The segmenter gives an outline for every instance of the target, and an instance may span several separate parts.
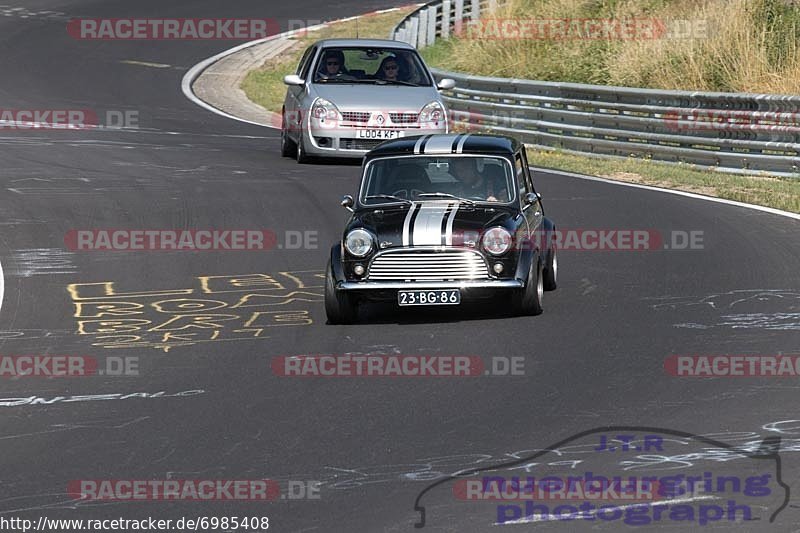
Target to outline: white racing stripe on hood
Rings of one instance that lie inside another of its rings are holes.
[[[448,207],[453,203],[440,203],[422,204],[414,223],[412,237],[413,246],[433,245],[440,246],[444,243],[442,226]]]
[[[463,153],[463,147],[468,138],[471,134],[465,134],[459,141],[456,148],[456,153],[461,154]]]
[[[424,154],[451,154],[454,141],[462,134],[451,134],[449,135],[435,135],[428,140],[424,147]]]
[[[446,229],[446,239],[445,244],[448,246],[452,246],[453,242],[453,224],[458,210],[461,204],[454,204],[450,213],[448,217]]]
[[[402,238],[402,242],[403,246],[410,246],[410,224],[414,214],[421,205],[413,202],[411,206],[410,206],[404,221]]]

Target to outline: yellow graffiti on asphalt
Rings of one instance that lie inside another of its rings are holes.
[[[105,348],[153,348],[167,352],[171,349],[206,342],[220,342],[267,338],[270,328],[286,326],[305,326],[313,323],[309,308],[311,304],[322,302],[325,274],[321,271],[292,271],[273,274],[260,273],[224,276],[199,276],[195,287],[175,289],[125,292],[117,290],[116,282],[74,283],[67,286],[75,311],[73,316],[77,319],[77,334],[91,336],[93,346]]]

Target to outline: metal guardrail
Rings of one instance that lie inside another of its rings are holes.
[[[800,177],[800,96],[676,91],[485,77],[432,69],[435,78],[454,78],[458,87],[443,94],[456,128],[511,134],[534,146],[602,156],[635,157],[703,166],[726,172],[748,174],[756,173]],[[497,2],[484,0],[437,0],[421,7],[402,20],[391,32],[391,37],[421,48],[466,28],[483,13],[495,11]]]

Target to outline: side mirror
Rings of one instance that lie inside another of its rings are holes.
[[[301,86],[305,84],[305,80],[295,74],[290,75],[286,75],[283,79],[284,84],[290,86]]]
[[[354,198],[350,195],[345,195],[342,199],[340,205],[349,211],[352,212],[354,211],[353,207],[354,203]]]
[[[541,199],[541,195],[538,193],[527,193],[524,197],[524,201],[526,205],[534,204],[536,202]]]
[[[456,81],[452,79],[448,78],[443,78],[445,79],[440,80],[437,86],[438,90],[450,90],[456,87]]]

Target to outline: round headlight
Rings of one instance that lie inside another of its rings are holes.
[[[444,116],[443,110],[441,104],[437,101],[433,101],[423,107],[419,115],[419,122],[421,123],[438,122],[443,120]]]
[[[316,119],[321,120],[329,119],[334,120],[338,118],[338,110],[334,104],[323,98],[317,98],[312,105],[311,115]]]
[[[355,229],[349,232],[345,240],[345,249],[352,255],[358,257],[363,257],[371,251],[373,246],[373,240],[371,234],[362,229]]]
[[[507,252],[511,247],[512,241],[510,233],[502,227],[494,227],[485,232],[482,241],[483,248],[489,253],[493,255],[501,255]]]

